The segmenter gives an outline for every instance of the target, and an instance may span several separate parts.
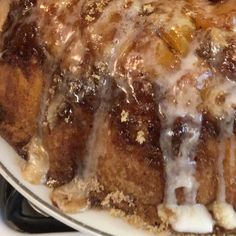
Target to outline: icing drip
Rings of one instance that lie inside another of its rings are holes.
[[[165,75],[160,77],[157,81],[157,82],[164,90],[165,91],[171,88],[177,84],[178,80],[179,80],[184,76],[187,74],[196,70],[198,61],[198,58],[195,53],[197,46],[196,42],[193,42],[191,45],[191,49],[186,57],[182,58],[180,68],[179,70],[173,73],[168,73]],[[202,79],[202,75],[203,77],[205,75],[207,78],[208,76],[206,73],[206,72],[199,75],[196,81],[201,83],[201,82],[204,77]]]
[[[47,64],[44,65],[45,69],[47,72],[46,77],[45,75],[44,86],[45,88],[42,95],[40,107],[40,113],[38,117],[38,134],[39,138],[43,139],[43,130],[45,126],[45,122],[49,122],[49,126],[51,127],[55,124],[53,124],[54,118],[56,115],[56,109],[52,109],[53,105],[51,103],[49,107],[49,100],[50,94],[49,94],[51,83],[52,83],[53,75],[56,69],[56,65],[54,61],[48,57],[48,59]]]
[[[219,176],[218,185],[218,189],[217,202],[225,202],[226,198],[226,190],[224,172],[224,161],[226,157],[226,145],[227,141],[232,139],[233,133],[234,118],[234,114],[233,112],[232,116],[225,120],[221,121],[221,133],[219,138],[220,138],[219,152],[218,161],[218,172]],[[230,154],[233,155],[232,151]],[[234,157],[230,157],[230,159],[232,158]]]
[[[34,184],[38,184],[47,182],[46,181],[46,175],[48,171],[49,167],[49,159],[48,154],[44,148],[42,144],[42,142],[40,138],[34,137],[30,142],[28,145],[28,161],[23,165],[22,169],[22,173],[25,179],[30,182]]]
[[[163,222],[169,222],[169,223],[175,231],[180,232],[187,233],[185,232],[192,233],[201,233],[199,234],[211,233],[213,230],[214,223],[215,223],[210,214],[206,208],[206,207],[200,204],[190,205],[179,206],[175,205],[171,204],[173,205],[162,206],[164,205],[159,206],[158,209],[158,213]]]
[[[117,72],[117,65],[120,58],[125,52],[130,45],[130,42],[133,42],[134,38],[136,37],[138,32],[140,32],[140,28],[135,28],[135,24],[138,18],[137,18],[142,6],[140,2],[136,1],[134,1],[132,6],[128,9],[124,15],[122,15],[122,20],[120,25],[113,40],[114,44],[109,55],[111,55],[111,57],[109,61],[109,70],[114,77],[116,70]]]
[[[221,116],[220,125],[219,147],[218,166],[217,164],[218,172],[218,190],[216,202],[213,205],[213,212],[218,224],[226,229],[232,229],[236,228],[236,213],[232,205],[228,204],[226,201],[226,186],[224,173],[225,169],[225,165],[224,162],[226,158],[228,147],[230,152],[228,152],[229,158],[229,164],[230,166],[229,171],[231,172],[235,165],[235,139],[233,131],[234,127],[234,122],[235,112],[234,108],[236,103],[235,95],[234,92],[235,86],[234,82],[226,81],[217,90],[218,94],[224,95],[224,103],[220,109],[213,109],[220,118]],[[234,173],[229,173],[231,177]]]
[[[178,156],[174,157],[171,153],[172,145],[171,145],[173,133],[172,128],[168,128],[163,131],[161,137],[161,145],[166,163],[166,173],[167,177],[166,184],[166,190],[165,194],[166,198],[166,203],[176,203],[175,190],[184,186],[185,190],[185,199],[186,203],[194,204],[195,202],[198,184],[197,183],[194,176],[195,172],[194,151],[198,143],[201,127],[201,123],[192,125],[190,122],[185,125],[185,137],[182,141],[179,152]],[[169,151],[165,151],[169,148]]]
[[[225,186],[224,171],[224,167],[223,163],[225,158],[225,141],[223,138],[220,142],[219,148],[218,165],[217,164],[219,178],[218,181],[218,192],[217,201],[221,202],[225,202]]]
[[[89,199],[89,195],[90,191],[95,191],[99,192],[101,187],[96,180],[96,173],[97,165],[99,157],[106,154],[106,141],[107,135],[105,135],[108,130],[107,123],[107,117],[109,105],[109,99],[111,95],[111,80],[105,79],[100,81],[100,105],[95,114],[93,120],[93,124],[92,129],[87,141],[87,152],[85,155],[85,164],[82,176],[79,174],[69,183],[54,190],[52,194],[52,198],[55,203],[62,209],[66,212],[73,213],[87,209],[90,205]]]
[[[48,125],[50,129],[53,129],[54,125],[55,126],[58,116],[58,112],[60,108],[65,100],[65,99],[64,95],[60,94],[56,95],[58,96],[55,96],[51,102],[47,110],[47,119]],[[43,112],[42,114],[44,114]],[[45,108],[44,109],[45,111]]]
[[[224,202],[220,202],[222,203],[214,203],[213,206],[213,212],[218,224],[226,229],[232,230],[236,228],[236,213],[232,205],[228,204]]]
[[[162,129],[160,142],[166,166],[166,183],[165,200],[167,204],[173,204],[177,203],[175,194],[175,190],[184,186],[185,198],[186,203],[194,204],[195,202],[198,184],[194,177],[195,171],[195,160],[194,162],[195,149],[198,143],[201,129],[202,115],[198,110],[199,105],[202,101],[198,89],[193,86],[193,80],[197,80],[204,75],[201,74],[195,78],[188,78],[188,74],[191,70],[196,69],[197,58],[195,57],[194,48],[184,60],[179,71],[172,76],[171,81],[176,83],[166,91],[166,97],[160,104],[160,112],[163,118],[162,123]],[[184,124],[182,128],[183,137],[180,146],[179,151],[177,156],[174,156],[172,148],[172,139],[174,134],[173,127],[175,120],[179,117],[184,118]]]
[[[103,44],[102,60],[107,61],[109,73],[113,76],[117,74],[117,68],[119,61],[123,54],[127,51],[128,47],[132,44],[139,31],[140,33],[140,28],[135,26],[139,19],[139,14],[141,10],[142,5],[142,1],[137,1],[131,2],[127,5],[127,1],[112,1],[105,9],[98,21],[94,24],[89,27],[88,30],[91,35],[93,41],[99,40]],[[121,15],[117,15],[117,20],[108,24],[107,26],[107,22],[119,11]],[[111,41],[110,40],[105,43],[106,34],[112,34],[113,30],[115,33]],[[107,29],[104,32],[104,27]]]
[[[234,132],[233,134],[235,112],[234,108],[236,104],[236,99],[234,91],[236,87],[234,82],[220,78],[216,78],[216,83],[209,93],[205,102],[207,105],[209,110],[219,119],[220,127],[219,143],[219,147],[218,154],[219,152],[217,168],[218,167],[219,182],[218,180],[218,189],[217,202],[225,202],[225,192],[224,165],[224,161],[226,157],[227,149],[227,143],[230,143],[229,148],[230,162],[234,162],[234,156],[235,158],[234,149]],[[219,98],[224,102],[218,102]],[[234,163],[230,163],[233,167]]]
[[[87,154],[85,160],[86,161],[85,165],[85,169],[83,175],[84,179],[86,180],[93,177],[96,173],[96,169],[98,160],[99,157],[106,154],[106,146],[105,141],[106,135],[103,135],[108,131],[106,117],[107,119],[108,105],[109,98],[111,95],[111,83],[108,78],[108,80],[104,80],[101,84],[102,84],[101,93],[101,103],[94,117],[93,127],[90,135],[87,142]]]
[[[111,76],[116,82],[118,87],[126,93],[128,102],[132,101],[130,95],[139,103],[138,95],[135,91],[133,82],[145,80],[155,82],[160,90],[158,99],[161,118],[161,132],[160,143],[165,163],[166,180],[165,193],[165,206],[159,206],[158,213],[165,222],[166,209],[173,213],[168,220],[174,230],[181,232],[206,233],[212,232],[214,223],[207,209],[202,205],[196,203],[198,184],[195,177],[195,150],[198,144],[202,127],[202,112],[206,110],[218,120],[220,124],[218,167],[218,191],[217,200],[213,205],[213,211],[216,219],[223,228],[232,229],[236,227],[236,214],[232,206],[226,203],[226,188],[224,168],[228,141],[230,148],[229,152],[232,175],[235,165],[235,139],[233,133],[236,100],[234,76],[235,60],[232,53],[234,46],[234,35],[232,30],[232,42],[227,41],[225,32],[221,33],[221,29],[212,30],[213,39],[208,39],[201,56],[195,53],[199,45],[195,42],[191,42],[193,38],[200,42],[198,35],[202,34],[197,29],[197,24],[184,11],[190,1],[178,1],[138,0],[90,0],[38,0],[36,6],[32,7],[32,14],[23,18],[24,23],[34,22],[42,44],[51,56],[47,55],[46,64],[42,65],[45,76],[44,92],[41,104],[41,113],[38,119],[38,138],[33,138],[29,146],[29,160],[24,169],[27,179],[32,182],[44,182],[45,176],[49,168],[48,155],[42,146],[43,128],[48,125],[52,130],[56,121],[59,108],[67,98],[71,102],[69,94],[65,94],[68,79],[76,85],[82,80],[88,82],[87,90],[95,90],[88,80],[89,75],[97,79],[99,89],[98,96],[101,100],[93,118],[91,131],[86,144],[86,155],[82,177],[78,174],[70,183],[55,190],[53,194],[53,200],[59,207],[68,212],[73,212],[89,206],[88,198],[89,192],[94,190],[99,191],[100,187],[96,181],[96,170],[99,157],[107,154],[106,140],[109,136],[108,122],[109,102],[112,92],[111,79],[103,79]],[[59,93],[50,97],[49,91],[57,68],[61,73]],[[174,150],[173,139],[175,135],[175,126],[178,121],[181,135],[178,150]],[[6,13],[9,9],[9,0],[0,0],[0,15],[6,18]],[[184,205],[179,206],[176,197],[176,191],[183,187],[185,200]],[[206,12],[211,14],[215,6],[200,0],[200,7],[207,5]],[[137,135],[136,142],[145,146],[144,132],[140,131]],[[80,104],[80,96],[75,93],[76,103]],[[220,64],[217,55],[222,59],[221,52],[225,61]],[[235,17],[233,23],[229,22],[229,28],[235,27]],[[122,120],[126,121],[128,117],[125,111]],[[198,24],[207,27],[201,19]],[[3,23],[0,16],[0,31]],[[95,67],[98,63],[102,64],[101,68]],[[69,79],[62,75],[72,75]],[[230,76],[224,75],[226,70]],[[18,22],[16,18],[14,27]],[[189,14],[194,18],[194,14]]]

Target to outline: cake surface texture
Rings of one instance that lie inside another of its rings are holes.
[[[168,229],[181,233],[194,233],[198,234],[227,232],[236,233],[236,68],[236,0],[71,0],[0,0],[0,135],[6,139],[25,160],[22,170],[23,177],[33,184],[45,184],[53,189],[51,197],[53,204],[65,212],[75,213],[88,208],[106,209],[129,220],[154,231],[161,232]]]

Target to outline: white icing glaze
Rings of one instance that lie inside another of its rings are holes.
[[[50,104],[47,110],[47,120],[48,124],[51,129],[54,127],[55,123],[57,120],[57,118],[58,112],[64,101],[65,100],[64,95],[60,94],[56,96]]]
[[[167,203],[176,203],[175,190],[178,188],[185,187],[185,201],[188,203],[195,203],[195,201],[198,184],[194,177],[195,171],[195,163],[193,159],[194,155],[194,150],[198,142],[199,137],[200,133],[200,126],[192,127],[188,124],[186,128],[187,129],[186,134],[187,137],[182,140],[178,156],[177,157],[165,156],[166,160],[166,175],[167,173],[165,199]],[[169,130],[163,134],[168,136],[168,142],[171,142],[169,134]],[[166,146],[165,139],[161,140],[162,146]]]
[[[236,228],[236,213],[232,205],[228,204],[229,203],[222,202],[220,203],[218,202],[213,204],[213,210],[214,216],[216,219],[218,224],[222,227],[226,229],[231,230]]]
[[[117,67],[122,56],[133,43],[134,40],[143,29],[142,27],[150,28],[154,32],[162,28],[166,30],[177,30],[176,33],[180,34],[176,27],[184,27],[189,29],[189,31],[193,31],[195,27],[191,20],[182,13],[182,8],[186,1],[180,1],[172,15],[173,8],[168,4],[161,4],[157,1],[148,1],[144,0],[140,1],[119,1],[115,0],[111,1],[102,1],[98,3],[103,5],[108,2],[106,7],[100,12],[101,16],[97,19],[87,14],[87,18],[91,18],[88,25],[84,30],[83,35],[79,29],[81,14],[83,11],[83,5],[92,5],[94,1],[87,2],[83,0],[76,2],[69,0],[56,2],[52,0],[48,1],[44,0],[39,0],[37,4],[37,13],[40,19],[38,23],[41,33],[46,42],[51,49],[53,54],[60,59],[63,55],[64,65],[74,73],[78,73],[85,54],[87,49],[86,44],[86,38],[96,45],[96,49],[101,48],[98,53],[95,51],[97,60],[102,60],[108,65],[109,73],[113,75],[121,73]],[[149,53],[137,53],[136,56],[142,58],[145,64],[149,65],[153,68],[157,67],[156,59],[156,44],[154,40],[151,44],[154,48],[149,47]],[[160,10],[160,14],[155,14],[156,21],[150,16],[143,18],[140,15],[145,4],[152,5],[157,5]],[[119,15],[120,19],[110,21],[115,13]],[[51,16],[50,9],[52,5],[56,10]],[[44,25],[49,23],[44,20],[50,18],[50,23],[46,29]],[[111,40],[104,39],[108,35],[113,35]],[[182,39],[187,45],[187,40],[183,36]],[[160,74],[160,67],[156,69]],[[166,24],[167,20],[172,24]],[[166,26],[173,26],[171,29]]]
[[[46,43],[51,50],[51,53],[59,60],[63,60],[63,65],[69,69],[73,73],[79,74],[84,56],[86,52],[86,45],[82,39],[79,25],[80,21],[80,12],[84,1],[82,0],[75,4],[75,7],[71,9],[67,9],[73,1],[72,0],[62,1],[53,1],[39,0],[35,11],[37,16],[38,16],[37,21],[41,34]],[[52,14],[50,12],[50,7],[54,7],[53,9],[57,11]],[[50,18],[50,22],[46,21]],[[47,25],[47,27],[44,26]]]
[[[160,111],[163,117],[162,125],[162,129],[160,141],[161,146],[166,164],[166,172],[167,178],[166,182],[165,201],[169,204],[176,203],[175,190],[181,187],[185,187],[185,201],[188,203],[195,203],[196,194],[197,192],[198,184],[194,177],[195,171],[194,152],[199,139],[201,129],[202,115],[198,108],[202,101],[200,94],[197,88],[192,85],[200,78],[200,83],[202,83],[202,76],[207,76],[205,71],[195,78],[188,78],[187,74],[193,70],[198,70],[196,65],[197,61],[197,58],[194,52],[196,47],[193,47],[193,49],[185,59],[183,59],[179,72],[173,74],[170,80],[167,81],[169,86],[173,83],[175,83],[172,88],[168,89],[166,93],[167,98],[160,103]],[[181,143],[178,156],[175,157],[172,152],[172,145],[173,127],[175,120],[179,117],[185,118],[185,124],[183,128],[184,136]]]
[[[104,102],[104,100],[109,98],[111,93],[111,90],[109,81],[105,80],[104,80],[102,84],[101,93],[101,103],[94,117],[93,127],[87,142],[87,154],[85,160],[85,168],[83,174],[84,179],[86,180],[93,177],[96,173],[97,164],[98,162],[98,158],[103,155],[106,155],[106,137],[108,137],[104,134],[108,131],[106,117],[107,119],[107,103]]]
[[[75,32],[76,31],[72,30],[71,24],[67,24],[67,22],[64,23],[64,24],[60,21],[59,17],[62,12],[71,1],[51,1],[41,0],[37,2],[37,12],[39,16],[38,26],[42,29],[43,37],[45,37],[45,39],[50,39],[49,33],[50,34],[57,34],[56,40],[54,43],[58,50],[61,50],[56,53],[61,56],[63,52],[68,43],[71,38],[75,33]],[[55,24],[47,24],[47,29],[45,29],[45,18],[49,12],[52,3],[53,4],[54,4],[56,12],[52,15],[51,16],[54,23]],[[66,19],[68,20],[70,18],[69,15]]]
[[[98,21],[94,24],[88,27],[88,31],[92,36],[95,41],[100,39],[103,44],[102,60],[106,61],[108,65],[108,70],[113,77],[117,72],[117,67],[120,57],[125,53],[128,48],[133,42],[137,34],[141,30],[139,27],[135,29],[135,25],[139,19],[138,14],[140,13],[142,5],[142,1],[138,1],[130,2],[131,6],[127,6],[127,1],[117,1],[115,0],[110,3],[105,9]],[[115,31],[115,34],[112,40],[106,42],[106,43],[102,42],[103,37],[105,33],[110,31]],[[116,13],[119,12],[121,18],[118,22],[114,22],[107,24],[114,13]]]
[[[115,36],[113,40],[114,45],[113,45],[110,53],[108,55],[112,57],[108,60],[109,62],[108,66],[110,73],[114,76],[117,69],[116,67],[119,60],[122,55],[127,49],[130,44],[134,40],[137,35],[138,32],[140,32],[140,28],[135,28],[135,19],[136,21],[139,13],[140,13],[141,9],[141,2],[137,1],[135,1],[131,7],[126,11],[125,10],[125,14],[122,14],[122,21],[120,24]]]
[[[225,146],[225,141],[223,138],[220,142],[219,148],[218,165],[217,164],[218,172],[218,177],[219,175],[218,182],[218,189],[217,200],[220,202],[224,202],[225,200],[225,186],[224,171],[224,167],[223,162],[225,158],[225,151],[226,153]]]
[[[217,104],[213,102],[209,104],[211,106],[212,110],[216,116],[221,118],[220,125],[220,134],[219,138],[220,140],[218,153],[219,153],[217,166],[218,170],[218,188],[217,199],[213,206],[213,213],[216,220],[219,225],[224,228],[230,230],[236,228],[236,213],[232,205],[226,203],[226,189],[224,173],[224,161],[226,157],[227,149],[229,147],[229,171],[233,170],[235,166],[235,139],[233,131],[234,126],[234,122],[235,112],[234,108],[236,104],[236,97],[234,92],[236,87],[235,88],[235,83],[227,80],[222,81],[219,79],[221,81],[216,88],[212,90],[212,94],[215,94],[211,97],[209,97],[211,101],[215,101],[211,98],[213,97],[216,101],[217,96],[224,94],[224,103]],[[233,172],[229,175],[232,176]],[[230,145],[227,147],[227,143]]]
[[[48,56],[48,58],[49,60],[46,66],[48,68],[48,72],[46,76],[45,77],[44,89],[41,100],[40,107],[40,112],[37,119],[38,127],[38,134],[39,138],[43,139],[43,130],[45,122],[49,122],[49,126],[54,126],[53,122],[55,121],[56,116],[54,112],[56,111],[51,107],[51,111],[50,111],[48,106],[50,94],[49,95],[50,91],[49,90],[54,71],[56,70],[55,64],[54,64],[53,60],[50,60]],[[59,100],[63,100],[61,96]],[[60,106],[59,105],[58,103],[56,107]],[[49,120],[46,120],[46,118],[48,119],[49,117]]]
[[[198,107],[203,104],[216,117],[221,120],[221,132],[218,162],[218,174],[219,178],[217,203],[213,207],[214,214],[220,225],[228,229],[235,228],[236,213],[231,205],[225,203],[225,182],[224,175],[225,145],[226,139],[231,139],[230,152],[230,165],[235,167],[235,142],[232,137],[236,102],[236,83],[217,76],[210,69],[206,69],[201,66],[195,52],[198,45],[194,42],[190,45],[191,51],[182,59],[180,67],[177,71],[166,71],[157,62],[157,50],[158,40],[163,41],[163,35],[153,35],[161,32],[174,31],[178,36],[182,36],[177,27],[183,26],[194,32],[195,27],[189,17],[185,17],[182,11],[184,1],[179,1],[175,9],[164,3],[159,5],[159,13],[154,16],[146,17],[145,22],[140,20],[140,14],[142,10],[143,4],[152,2],[147,0],[134,1],[129,3],[124,0],[114,0],[108,3],[98,20],[91,18],[87,28],[85,27],[83,34],[80,29],[81,15],[86,0],[75,1],[69,0],[54,1],[38,0],[35,12],[38,17],[38,24],[40,33],[55,58],[62,61],[62,65],[71,72],[78,75],[88,48],[85,38],[90,40],[94,45],[102,50],[95,50],[96,60],[104,61],[107,66],[109,74],[113,76],[120,75],[118,63],[143,29],[151,29],[152,35],[147,34],[147,43],[151,45],[142,52],[138,50],[127,55],[126,72],[126,81],[119,82],[119,86],[128,94],[127,90],[130,89],[134,97],[133,78],[130,71],[136,71],[139,65],[152,68],[158,74],[156,82],[163,93],[163,99],[160,104],[160,112],[162,116],[161,146],[165,161],[166,171],[166,184],[165,197],[166,207],[174,214],[168,219],[171,225],[177,232],[206,233],[212,232],[214,223],[209,213],[205,207],[195,203],[198,186],[195,176],[195,164],[194,160],[195,150],[199,140],[202,122],[202,112]],[[106,152],[104,142],[103,132],[106,128],[106,105],[103,99],[107,94],[107,89],[105,84],[102,93],[102,102],[95,115],[92,131],[87,144],[87,153],[84,176],[86,180],[92,177],[96,173],[97,159]],[[25,169],[27,173],[26,178],[32,182],[42,182],[49,167],[48,157],[39,140],[33,139],[29,149],[30,157]],[[64,197],[64,192],[71,191],[67,196],[71,199],[79,200],[81,196],[84,201],[88,192],[84,183],[73,182],[62,188],[61,197]],[[173,126],[177,118],[183,118],[185,124],[183,128],[184,137],[182,138],[178,154],[174,156],[172,148]],[[208,79],[213,76],[214,82],[210,81],[213,85],[204,103],[200,93]],[[185,202],[189,204],[180,206],[172,205],[177,203],[175,190],[184,187]],[[51,103],[48,112],[48,123],[54,123],[54,114],[63,98],[59,102]],[[103,36],[113,30],[115,31],[113,38],[103,41]],[[217,97],[222,94],[226,95],[223,104],[216,104]],[[0,0],[5,11],[3,15],[8,11],[8,1]],[[113,15],[118,12],[120,19],[108,23]],[[141,145],[144,141],[143,134],[140,133],[137,140]],[[223,45],[216,45],[213,53],[218,53]],[[49,10],[50,4],[54,4],[55,13],[51,14]],[[189,44],[188,40],[183,37],[182,44]],[[161,206],[158,213],[163,216]],[[223,35],[220,43],[225,44]],[[83,195],[77,197],[78,190]],[[3,23],[0,18],[0,30]],[[137,58],[133,64],[131,62],[133,58]],[[51,19],[49,24],[44,19]],[[44,106],[42,114],[47,110]],[[42,118],[39,123],[44,123]],[[88,3],[96,3],[94,0]],[[158,4],[157,0],[152,3]],[[137,23],[141,24],[136,28]],[[208,11],[212,8],[208,6]],[[153,41],[148,41],[153,37]],[[184,54],[180,49],[180,54]],[[69,8],[72,3],[73,7]]]
[[[25,179],[30,182],[34,184],[36,184],[45,183],[46,179],[46,175],[49,169],[49,159],[48,155],[46,151],[42,145],[41,139],[34,137],[31,141],[28,146],[28,159],[26,163],[22,166],[22,173]]]
[[[222,132],[228,137],[232,135],[232,120],[235,113],[234,107],[236,106],[236,95],[234,91],[236,90],[236,86],[235,82],[222,78],[218,75],[214,75],[214,81],[213,81],[206,98],[204,101],[204,103],[207,108],[215,117],[220,119],[222,120],[221,124]],[[224,102],[216,102],[220,95],[224,97]]]
[[[60,187],[56,188],[52,193],[51,197],[54,203],[61,209],[65,212],[69,213],[73,213],[82,212],[89,208],[90,207],[90,203],[88,199],[88,195],[91,190],[99,192],[101,190],[101,186],[98,183],[96,179],[91,179],[91,178],[84,180],[83,180],[77,176],[69,183]]]
[[[191,49],[187,56],[183,58],[182,58],[181,62],[180,69],[176,72],[169,74],[168,73],[163,76],[163,78],[159,79],[158,78],[157,84],[161,83],[160,85],[166,90],[171,88],[176,85],[177,81],[181,79],[184,75],[188,74],[188,73],[196,71],[197,68],[198,58],[195,53],[195,51],[197,47],[198,46],[196,42],[195,42],[191,44]],[[200,81],[202,81],[201,78],[203,77],[200,77]]]
[[[204,205],[198,204],[194,204],[196,205],[184,205],[180,206],[174,205],[159,206],[158,211],[158,213],[160,217],[164,222],[168,222],[176,232],[189,233],[201,233],[199,234],[212,233],[213,231],[214,223],[215,223],[210,214]]]
[[[230,157],[230,168],[233,168],[234,164],[235,155],[234,136],[233,131],[235,112],[236,100],[236,96],[235,92],[236,86],[234,82],[224,79],[220,77],[215,77],[215,85],[208,91],[210,91],[205,101],[205,103],[208,108],[214,116],[220,119],[220,125],[219,146],[218,151],[219,153],[217,166],[218,170],[218,187],[217,202],[225,202],[225,189],[224,166],[224,162],[226,154],[227,142],[230,141],[230,149],[229,153]],[[223,102],[217,102],[220,96],[223,97]]]

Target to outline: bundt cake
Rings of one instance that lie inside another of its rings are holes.
[[[161,230],[166,226],[177,232],[198,233],[236,232],[236,85],[236,0],[0,0],[0,133],[18,152],[26,160],[21,172],[27,180],[35,184],[45,184],[53,189],[51,197],[53,203],[64,212],[74,213],[86,208],[93,207],[111,210],[119,213],[125,217],[135,217],[151,227]]]

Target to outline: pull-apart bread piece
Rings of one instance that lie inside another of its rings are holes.
[[[22,170],[23,176],[29,181],[36,184],[43,183],[54,189],[51,196],[52,202],[63,211],[73,213],[92,207],[108,210],[127,219],[132,223],[156,232],[167,230],[189,233],[236,232],[236,131],[235,120],[236,98],[236,0],[211,1],[207,0],[90,0],[0,0],[0,133],[20,154],[26,160]]]

